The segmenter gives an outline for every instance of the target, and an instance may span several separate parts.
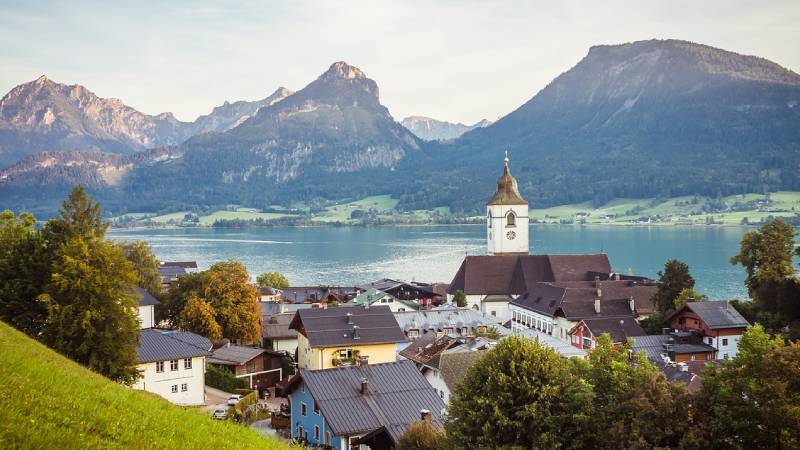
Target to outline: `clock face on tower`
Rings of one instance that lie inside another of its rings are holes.
[[[508,231],[506,235],[506,237],[510,240],[511,240],[515,239],[516,235],[517,234],[513,231]]]

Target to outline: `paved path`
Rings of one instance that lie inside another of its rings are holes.
[[[228,409],[227,402],[228,399],[232,394],[223,391],[209,386],[205,386],[206,402],[206,410],[210,413],[219,408],[224,409]]]

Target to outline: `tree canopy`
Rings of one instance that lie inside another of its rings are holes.
[[[289,287],[289,281],[286,276],[279,272],[266,272],[259,275],[256,280],[258,285],[261,287],[268,287],[276,289],[283,289]]]
[[[695,281],[689,271],[689,266],[685,263],[675,259],[671,259],[666,262],[663,270],[659,272],[659,284],[658,289],[653,299],[654,304],[660,313],[665,314],[675,310],[675,301],[684,289],[694,289]]]
[[[400,438],[397,444],[397,450],[445,450],[449,448],[449,441],[444,431],[434,425],[431,421],[425,420],[421,420],[411,424]]]
[[[746,285],[752,297],[761,285],[768,282],[779,282],[794,275],[794,270],[792,266],[792,258],[796,251],[794,238],[796,233],[793,227],[780,219],[775,219],[762,226],[759,230],[749,231],[741,239],[739,253],[731,258],[730,262],[735,265],[739,264],[743,266],[747,273]]]
[[[121,244],[121,246],[127,259],[132,263],[137,275],[138,285],[154,296],[160,296],[161,290],[161,278],[158,270],[159,264],[149,244],[145,241],[138,241]]]

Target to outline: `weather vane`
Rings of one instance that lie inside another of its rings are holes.
[[[509,161],[508,153],[508,150],[506,148],[505,152],[505,156],[504,160],[507,165]]]

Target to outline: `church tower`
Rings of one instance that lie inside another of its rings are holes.
[[[528,203],[520,195],[516,179],[510,174],[508,153],[506,150],[504,172],[497,182],[497,189],[494,195],[487,204],[487,233],[488,255],[529,254],[529,230]]]

